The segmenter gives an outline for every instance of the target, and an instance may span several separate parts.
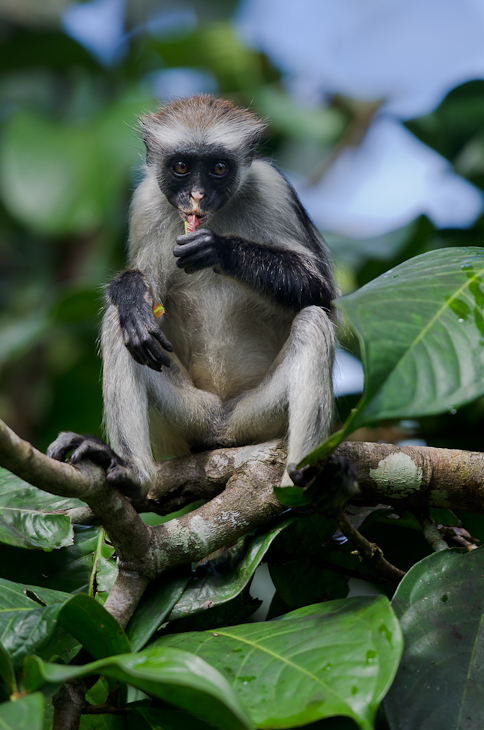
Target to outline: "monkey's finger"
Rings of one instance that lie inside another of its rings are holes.
[[[162,331],[157,328],[149,332],[160,344],[164,349],[170,352],[173,352],[173,347],[166,337]]]
[[[55,441],[50,444],[46,452],[47,456],[63,463],[68,453],[79,446],[85,437],[79,434],[72,432],[62,432]]]
[[[206,242],[194,241],[195,242],[187,243],[182,246],[174,246],[173,251],[174,256],[178,258],[190,255],[201,250],[205,250]]]
[[[218,262],[217,258],[216,251],[212,246],[203,250],[179,258],[176,264],[178,268],[182,268],[189,273],[188,270],[189,268],[194,271],[214,265]]]
[[[213,235],[212,231],[205,229],[199,229],[199,230],[189,233],[178,236],[176,240],[179,246],[185,246],[193,242],[198,242],[204,240],[208,240],[212,239]]]
[[[159,372],[161,371],[163,365],[169,365],[168,357],[164,356],[158,346],[154,352],[148,344],[138,344],[129,349],[130,353],[135,361],[141,365],[148,367]]]

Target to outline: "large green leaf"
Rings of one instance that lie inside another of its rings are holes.
[[[67,499],[52,495],[31,486],[26,482],[4,469],[0,469],[0,542],[19,547],[28,548],[41,548],[49,550],[72,544],[74,536],[69,517],[64,514],[50,514],[57,510],[64,510],[84,504],[77,500]]]
[[[129,640],[117,621],[108,611],[93,598],[85,594],[78,594],[66,602],[60,612],[58,619],[60,625],[82,643],[89,653],[95,658],[104,658],[112,655],[125,653],[131,650]]]
[[[171,575],[166,574],[147,589],[127,627],[126,632],[131,644],[132,650],[137,651],[143,647],[155,632],[166,619],[168,615],[183,593],[190,579],[190,566],[186,566],[182,570]]]
[[[352,429],[376,419],[422,416],[452,410],[484,393],[484,248],[467,247],[443,249],[422,254],[396,267],[352,294],[337,301],[336,305],[343,311],[360,339],[362,359],[365,372],[365,393],[357,414],[352,423]]]
[[[402,661],[393,685],[385,701],[386,711],[392,730],[432,730],[436,728],[480,730],[484,725],[484,706],[482,700],[484,693],[484,635],[483,626],[484,604],[484,547],[464,554],[454,550],[440,551],[422,560],[407,573],[395,593],[392,604],[399,619],[404,633],[405,645]]]
[[[286,728],[309,723],[325,717],[343,715],[354,719],[361,729],[370,730],[377,707],[390,685],[397,668],[402,649],[402,640],[400,627],[387,599],[382,596],[338,600],[299,609],[271,622],[241,625],[218,630],[165,636],[156,642],[155,646],[174,646],[195,652],[226,675],[250,712],[256,727]]]
[[[232,600],[246,588],[259,564],[272,543],[293,519],[289,519],[275,527],[261,531],[255,535],[250,535],[218,558],[206,562],[198,566],[186,589],[168,617],[169,622],[195,613],[214,607]]]
[[[165,647],[152,647],[137,654],[120,655],[77,667],[45,663],[34,656],[27,657],[24,664],[24,682],[28,691],[34,691],[48,685],[54,685],[78,677],[101,673],[131,685],[154,697],[186,710],[193,711],[222,730],[246,730],[253,727],[246,713],[226,679],[220,673],[201,658],[182,650]]]
[[[484,247],[442,248],[417,256],[390,270],[352,294],[337,300],[334,304],[343,311],[359,338],[365,377],[365,393],[341,428],[302,460],[299,467],[324,461],[351,432],[364,425],[382,419],[406,418],[436,414],[446,411],[454,412],[456,408],[484,394]],[[300,490],[290,487],[276,490],[276,496],[286,504],[306,504],[312,500]]]
[[[9,654],[5,649],[1,643],[0,645],[0,675],[5,685],[8,695],[11,695],[15,692],[17,692],[17,687],[14,668]]]
[[[0,704],[0,727],[4,730],[42,730],[43,726],[44,712],[44,698],[40,691],[18,699]]]

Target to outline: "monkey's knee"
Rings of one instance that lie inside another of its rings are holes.
[[[311,305],[301,310],[295,318],[292,326],[291,335],[297,342],[306,343],[317,345],[324,345],[325,349],[330,351],[334,351],[335,345],[335,328],[330,316],[327,311],[315,305]]]

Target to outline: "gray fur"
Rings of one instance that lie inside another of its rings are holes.
[[[173,251],[178,236],[184,233],[183,219],[160,191],[156,163],[145,167],[144,178],[133,197],[129,246],[129,266],[143,272],[151,286],[153,303],[161,301],[166,311],[158,322],[173,347],[170,367],[157,372],[135,362],[123,344],[117,309],[110,304],[105,314],[101,340],[104,368],[103,382],[106,431],[112,448],[131,463],[136,479],[148,488],[153,475],[153,458],[162,459],[187,454],[192,446],[210,448],[212,444],[242,445],[288,436],[288,463],[295,463],[331,433],[333,416],[332,369],[335,343],[334,324],[330,314],[316,306],[307,307],[298,314],[234,279],[206,269],[191,275],[177,267]],[[219,235],[232,234],[274,249],[302,252],[309,266],[317,266],[316,255],[305,243],[304,229],[291,204],[291,190],[282,176],[266,161],[257,158],[251,164],[245,162],[232,197],[226,205],[214,214],[206,225]],[[170,131],[173,114],[151,115],[141,123],[156,155],[168,154],[170,138],[189,146],[217,142],[218,148],[226,144],[233,150],[236,132],[242,137],[244,160],[262,126],[251,114],[231,108],[224,135],[224,113],[218,113],[215,125],[210,126],[205,116],[192,139],[193,124],[180,125]],[[330,273],[329,256],[321,239],[321,252]],[[282,484],[292,483],[285,471]]]

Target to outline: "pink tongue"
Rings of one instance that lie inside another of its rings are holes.
[[[187,233],[189,233],[194,232],[196,228],[199,224],[199,218],[195,215],[188,215],[187,218]]]

